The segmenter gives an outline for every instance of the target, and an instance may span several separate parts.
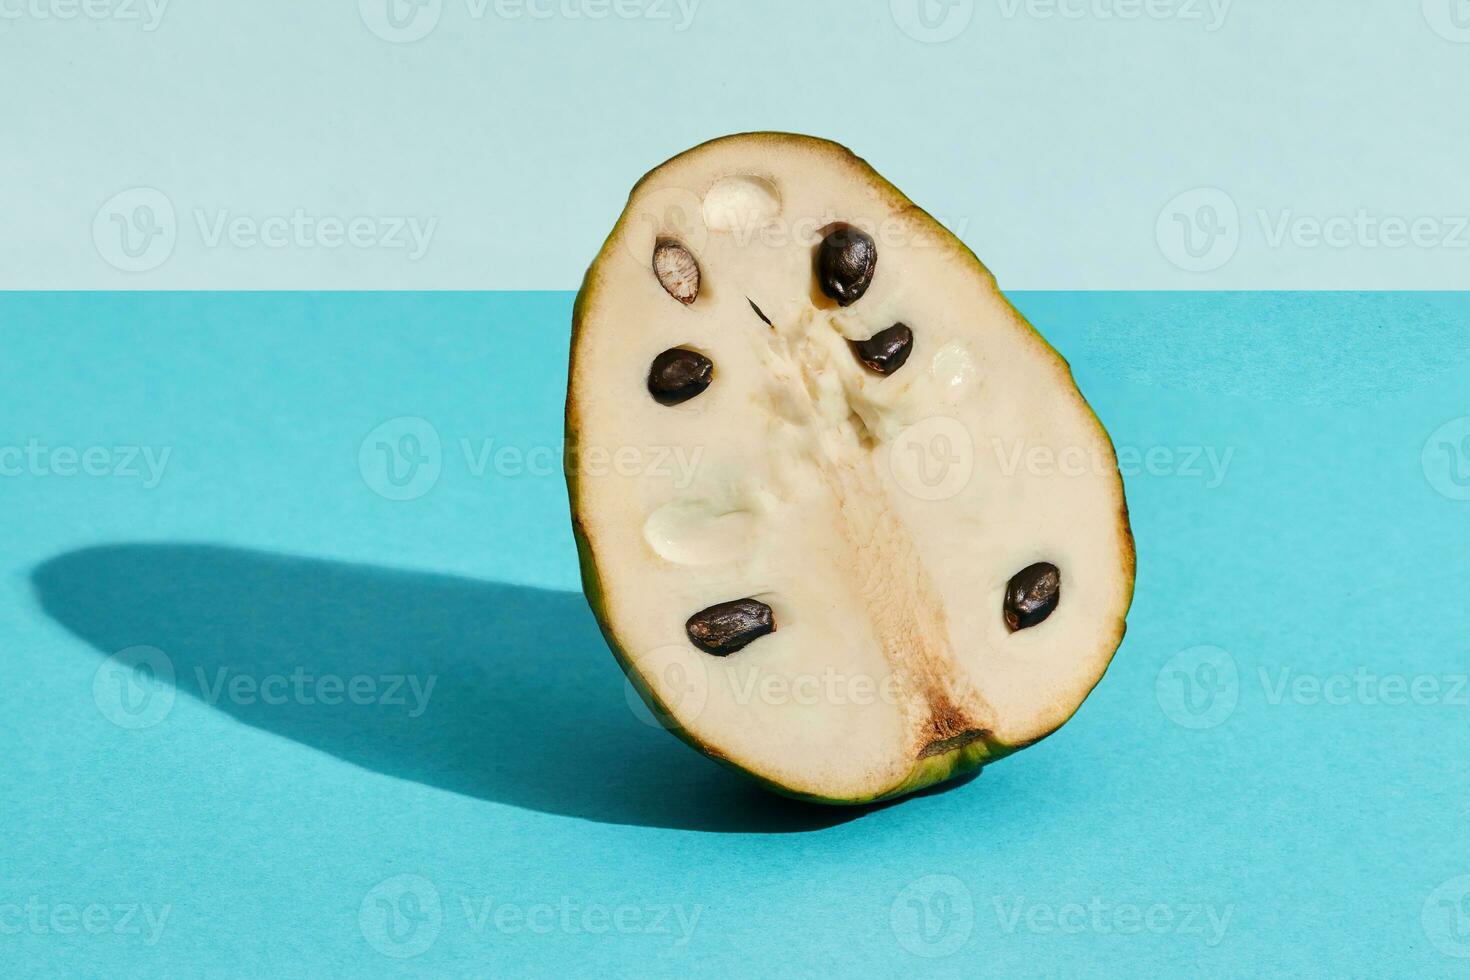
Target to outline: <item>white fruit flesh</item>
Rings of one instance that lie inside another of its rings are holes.
[[[984,268],[962,245],[855,157],[836,145],[803,137],[758,134],[715,141],[672,160],[640,182],[579,297],[568,405],[572,492],[593,606],[628,669],[692,743],[787,792],[836,801],[866,800],[916,788],[1037,740],[1066,722],[1099,679],[1119,642],[1132,591],[1134,554],[1112,444],[1071,381],[1067,365],[1009,306]],[[844,309],[822,293],[813,258],[826,232],[845,224],[865,230],[876,242],[879,262],[867,294]],[[726,658],[695,648],[685,630],[688,618],[712,605],[749,597],[771,606],[778,629]],[[1001,613],[1009,578],[1036,561],[1061,569],[1061,601],[1041,624],[1011,633]],[[645,388],[652,360],[671,347],[698,351],[715,363],[713,384],[681,405],[659,404]],[[886,377],[864,366],[851,346],[901,321],[915,336],[907,364]],[[658,244],[672,239],[699,264],[699,295],[686,306],[662,286],[651,265]]]

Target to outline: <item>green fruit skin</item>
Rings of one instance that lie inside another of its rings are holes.
[[[916,760],[906,777],[890,788],[868,797],[830,798],[799,792],[751,769],[739,765],[677,724],[673,715],[642,679],[611,629],[604,598],[605,594],[591,545],[578,516],[581,502],[577,467],[569,463],[565,468],[573,531],[578,551],[584,593],[603,636],[618,663],[650,711],[667,730],[704,755],[780,795],[817,804],[857,807],[893,799],[979,771],[986,765],[1039,742],[1063,726],[1077,709],[1049,732],[1033,740],[1014,745],[1001,742],[987,733],[981,739],[950,752]],[[727,140],[764,139],[821,146],[856,160],[890,193],[931,222],[958,253],[968,258],[985,277],[994,279],[985,264],[951,232],[849,150],[839,144],[815,137],[777,132],[755,132],[722,137],[685,151],[681,156]],[[572,396],[576,367],[577,339],[597,289],[596,273],[627,218],[621,217],[588,271],[574,305],[565,434],[565,460],[576,460],[579,440],[577,409]],[[1119,618],[1113,652],[1120,646],[1126,631],[1126,615],[1132,599],[1136,575],[1135,549],[1125,500],[1119,516],[1128,546],[1128,600]],[[1006,299],[1017,320],[1026,325],[1072,378],[1066,361]],[[1111,450],[1114,446],[1105,428],[1088,403],[1088,411]]]

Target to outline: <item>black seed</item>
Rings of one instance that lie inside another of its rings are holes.
[[[754,599],[747,598],[712,606],[692,616],[686,623],[686,630],[692,643],[704,652],[723,657],[737,652],[758,638],[774,632],[776,628],[771,607]]]
[[[845,226],[829,234],[820,245],[817,257],[817,272],[819,285],[823,293],[844,307],[851,305],[861,298],[871,283],[878,259],[876,244],[872,238],[857,228]]]
[[[755,313],[766,325],[774,328],[772,321],[768,318],[754,301],[747,299],[752,309]]]
[[[1007,627],[1013,632],[1036,626],[1048,618],[1057,607],[1060,596],[1060,570],[1051,563],[1041,562],[1029,566],[1018,573],[1008,583],[1004,604],[1004,616]]]
[[[883,375],[892,374],[904,365],[912,351],[913,337],[912,331],[904,324],[898,323],[865,341],[855,342],[853,346],[859,357],[869,368]]]
[[[710,359],[697,352],[681,348],[673,348],[658,355],[653,361],[648,378],[648,390],[655,400],[664,405],[676,405],[694,398],[707,389],[713,380],[714,366]]]

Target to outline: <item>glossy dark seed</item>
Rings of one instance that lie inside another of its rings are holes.
[[[692,616],[686,623],[686,630],[692,643],[704,652],[723,657],[739,651],[755,640],[776,631],[772,608],[756,600],[747,598],[712,606]]]
[[[1058,605],[1060,596],[1060,571],[1055,565],[1043,562],[1029,566],[1015,575],[1008,584],[1004,604],[1004,616],[1007,627],[1013,632],[1036,626],[1049,617]]]
[[[845,307],[857,302],[867,290],[873,278],[878,259],[876,244],[872,238],[857,228],[843,227],[827,235],[818,250],[816,265],[819,286],[824,294]]]
[[[674,348],[659,354],[652,363],[648,379],[648,390],[655,400],[664,405],[676,405],[687,401],[697,396],[707,389],[713,380],[714,368],[712,361],[701,353],[681,348]]]
[[[892,374],[904,365],[912,351],[913,333],[906,325],[900,323],[882,331],[865,341],[855,342],[853,346],[858,356],[867,367],[880,374],[887,375]]]

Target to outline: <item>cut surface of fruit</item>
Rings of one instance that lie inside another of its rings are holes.
[[[588,275],[576,305],[567,409],[569,489],[587,596],[616,657],[657,718],[692,746],[786,794],[827,802],[858,803],[899,795],[965,773],[1045,737],[1069,719],[1099,680],[1122,638],[1134,579],[1133,544],[1112,443],[1074,384],[1068,366],[1003,298],[989,272],[958,240],[851,153],[836,144],[808,137],[763,133],[723,138],[685,152],[642,179]]]

